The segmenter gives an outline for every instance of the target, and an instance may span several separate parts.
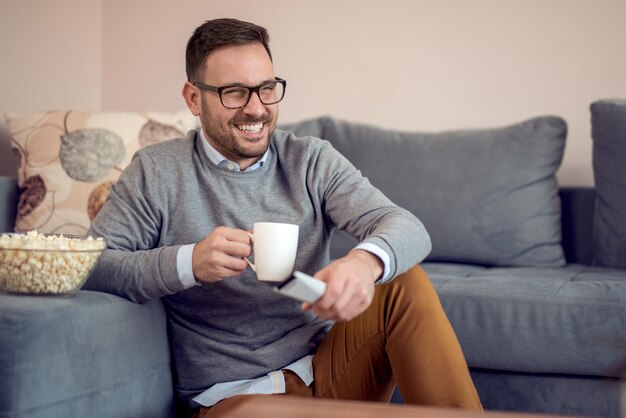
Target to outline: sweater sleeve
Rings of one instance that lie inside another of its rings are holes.
[[[421,221],[408,211],[397,206],[375,187],[344,157],[327,142],[323,141],[317,155],[313,156],[314,161],[311,165],[317,182],[318,192],[321,196],[326,214],[332,223],[356,238],[362,243],[371,243],[378,246],[389,254],[391,263],[391,272],[386,281],[390,280],[422,261],[429,253],[431,249],[430,237]]]
[[[180,246],[159,247],[159,241],[162,218],[161,213],[167,209],[167,200],[160,188],[162,183],[158,178],[158,169],[147,152],[139,151],[114,185],[103,207],[91,224],[90,234],[107,239],[107,248],[103,253],[83,289],[101,291],[118,295],[136,302],[142,302],[178,292],[184,289],[177,272],[177,254]]]

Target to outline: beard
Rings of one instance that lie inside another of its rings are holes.
[[[238,115],[234,117],[225,124],[216,118],[212,118],[208,112],[201,114],[200,118],[208,140],[212,141],[216,148],[228,159],[250,159],[262,157],[269,147],[269,141],[273,134],[276,124],[276,117],[272,118],[271,114],[266,114],[258,118],[251,118],[244,115]],[[245,124],[255,124],[257,123],[263,123],[265,133],[255,138],[247,138],[237,135],[237,130],[236,125]]]

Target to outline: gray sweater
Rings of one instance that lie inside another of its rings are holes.
[[[310,137],[298,138],[288,132],[276,130],[270,142],[270,157],[261,168],[249,173],[230,172],[211,163],[205,154],[196,131],[190,131],[186,137],[147,147],[138,151],[113,188],[104,206],[92,224],[90,234],[107,238],[108,246],[84,288],[116,294],[137,302],[162,298],[168,314],[168,329],[175,367],[176,385],[179,397],[185,402],[216,383],[255,378],[276,370],[314,351],[332,324],[301,311],[297,302],[275,293],[268,284],[257,281],[250,268],[238,277],[185,289],[178,278],[176,256],[181,245],[199,242],[218,225],[251,230],[254,222],[263,221],[292,223],[301,226],[295,269],[313,274],[329,263],[329,242],[335,227],[343,229],[363,242],[374,243],[391,255],[391,277],[404,272],[424,258],[430,250],[430,239],[420,221],[407,211],[394,205],[326,141]]]

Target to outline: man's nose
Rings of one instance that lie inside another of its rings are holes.
[[[265,105],[261,102],[260,97],[257,91],[252,93],[248,102],[243,108],[243,112],[250,115],[254,115],[259,116],[265,113]]]

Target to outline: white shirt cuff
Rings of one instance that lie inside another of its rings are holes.
[[[195,244],[188,244],[180,247],[177,256],[177,270],[179,279],[181,283],[185,288],[189,288],[197,285],[197,283],[193,273],[192,260],[192,256]]]
[[[382,275],[375,283],[380,283],[385,282],[390,274],[390,258],[387,252],[375,244],[365,242],[367,243],[361,243],[356,246],[355,249],[359,249],[367,251],[377,256],[382,262],[384,266],[384,270]]]

